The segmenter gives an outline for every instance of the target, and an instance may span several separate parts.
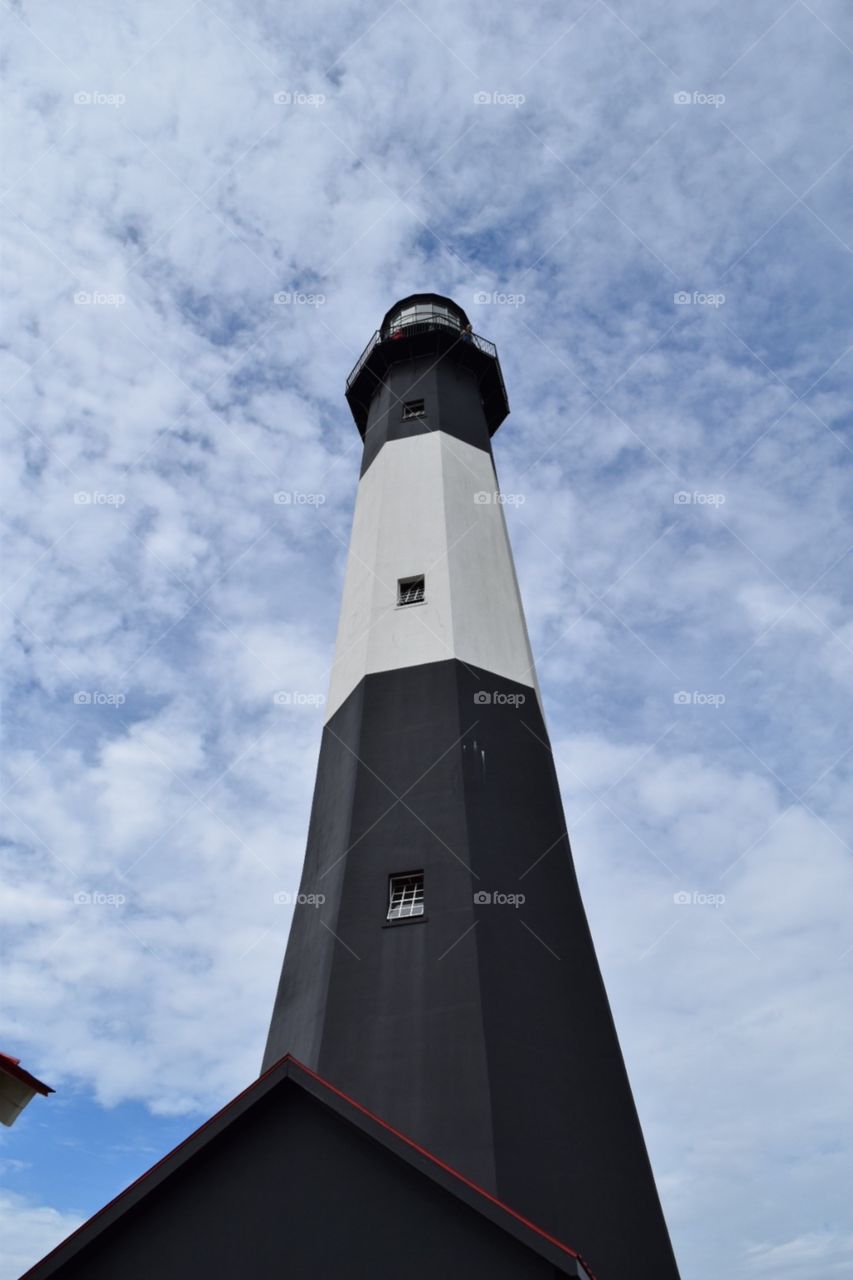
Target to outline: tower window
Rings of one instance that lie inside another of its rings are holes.
[[[413,577],[398,580],[398,606],[424,602],[425,596],[425,579],[423,574]]]
[[[402,420],[409,420],[425,416],[425,403],[423,399],[404,402],[402,410]]]
[[[392,875],[389,880],[389,895],[387,917],[389,921],[405,919],[424,915],[424,875],[422,871],[400,875]]]

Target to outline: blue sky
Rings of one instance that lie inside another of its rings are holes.
[[[851,367],[853,30],[842,0],[608,2],[433,5],[154,3],[139,8],[13,4],[5,13],[8,78],[3,206],[8,241],[2,402],[7,435],[4,711],[2,1047],[58,1089],[0,1136],[0,1209],[9,1280],[257,1074],[290,914],[275,898],[298,884],[359,460],[359,441],[342,396],[345,377],[391,301],[418,288],[452,294],[499,349],[513,411],[494,443],[509,522],[581,883],[683,1276],[713,1280],[723,1248],[730,1280],[847,1277],[853,1267],[850,1120],[851,827],[853,606],[850,584]]]

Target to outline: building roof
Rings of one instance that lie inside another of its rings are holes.
[[[47,1096],[55,1091],[20,1066],[20,1059],[5,1054],[0,1051],[0,1070],[43,1096]]]
[[[596,1279],[576,1251],[546,1232],[395,1129],[287,1054],[252,1084],[32,1268],[20,1280],[46,1280],[66,1274],[66,1264],[76,1277],[82,1252],[99,1241],[109,1229],[142,1204],[171,1177],[210,1147],[279,1088],[293,1086],[323,1105],[331,1113],[378,1144],[516,1240],[555,1268],[556,1273],[584,1280]]]

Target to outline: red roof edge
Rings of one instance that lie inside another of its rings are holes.
[[[567,1245],[528,1219],[412,1139],[310,1069],[288,1053],[280,1062],[291,1061],[307,1075],[375,1123],[466,1186],[487,1200],[540,1237],[583,1265],[591,1280],[597,1279],[579,1252]]]
[[[20,1059],[11,1056],[0,1052],[0,1070],[25,1084],[44,1097],[56,1091],[19,1066]]]
[[[271,1075],[289,1063],[318,1084],[459,1182],[504,1212],[527,1229],[583,1266],[590,1280],[598,1280],[582,1255],[537,1225],[426,1149],[299,1061],[289,1052],[275,1063],[176,1146],[71,1233],[19,1278],[23,1280],[125,1197],[250,1093]]]

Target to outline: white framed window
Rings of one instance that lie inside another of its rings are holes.
[[[426,416],[425,411],[425,403],[422,398],[417,400],[411,400],[403,403],[402,412],[402,421],[414,419]]]
[[[398,593],[397,602],[399,606],[425,602],[425,579],[423,574],[412,577],[398,580]]]
[[[418,871],[403,874],[393,875],[389,878],[389,890],[387,916],[388,922],[422,916],[424,912],[424,871]]]

